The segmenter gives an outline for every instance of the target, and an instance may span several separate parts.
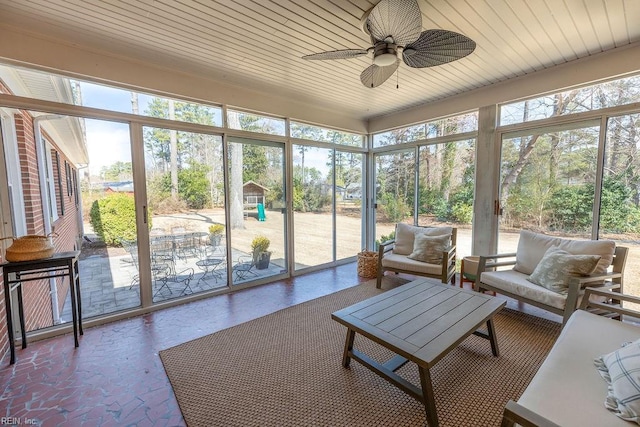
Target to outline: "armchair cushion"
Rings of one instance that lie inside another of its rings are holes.
[[[612,411],[620,418],[640,424],[640,341],[634,341],[613,352],[596,358],[594,362],[600,374],[606,382],[608,386],[608,392],[605,402],[605,407]]]
[[[572,240],[555,237],[553,237],[524,230],[520,232],[520,237],[516,253],[516,262],[514,269],[520,272],[528,275],[532,274],[536,267],[540,262],[548,249],[554,245],[572,254],[593,255],[598,255],[601,257],[593,273],[600,274],[605,272],[612,262],[615,249],[615,242],[611,240]]]
[[[432,264],[413,260],[404,255],[399,255],[389,251],[381,260],[382,267],[400,270],[415,272],[419,274],[425,274],[434,276],[439,275],[442,271],[442,264]]]
[[[430,236],[452,235],[452,227],[424,227],[414,226],[402,223],[398,223],[396,227],[395,242],[393,253],[407,256],[413,253],[415,237],[418,234],[422,234]]]
[[[593,272],[601,258],[599,255],[573,255],[566,251],[556,246],[552,246],[547,251],[528,279],[532,283],[542,286],[552,291],[566,293],[567,291],[569,277],[587,276]]]
[[[449,247],[450,239],[450,235],[435,236],[431,236],[424,234],[418,234],[415,236],[414,243],[413,252],[407,256],[409,258],[418,261],[434,264],[441,264],[443,257],[443,251],[446,251]]]

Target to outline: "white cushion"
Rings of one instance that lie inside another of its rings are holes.
[[[554,346],[529,385],[517,402],[523,406],[563,427],[606,426],[629,426],[633,425],[617,417],[605,408],[603,403],[607,393],[607,385],[593,366],[593,360],[598,356],[617,349],[624,341],[633,341],[640,338],[640,329],[636,326],[578,310],[574,312],[564,327]]]
[[[600,274],[605,272],[612,262],[615,249],[615,242],[611,240],[572,240],[549,236],[524,230],[521,230],[516,255],[516,263],[514,269],[529,276],[534,270],[548,249],[552,246],[556,246],[572,254],[577,255],[583,254],[588,255],[599,255],[601,258],[592,274]]]
[[[395,242],[393,250],[394,253],[402,255],[408,255],[412,253],[414,248],[414,240],[416,234],[424,234],[429,236],[452,235],[452,227],[424,227],[414,226],[402,223],[398,223],[396,227]]]
[[[608,385],[608,392],[605,402],[605,406],[619,417],[625,420],[634,422],[640,425],[640,341],[635,341],[631,343],[624,343],[622,348],[608,354],[596,358],[594,362],[599,372]]]
[[[529,299],[534,300],[559,309],[564,309],[566,302],[566,295],[561,294],[532,283],[527,280],[528,276],[515,270],[503,270],[492,272],[483,272],[481,275],[481,282],[496,288],[498,293],[502,290]]]
[[[404,255],[395,254],[391,252],[385,254],[381,262],[382,266],[386,268],[400,269],[418,273],[423,273],[433,275],[439,275],[442,271],[442,265],[432,264],[413,260]]]

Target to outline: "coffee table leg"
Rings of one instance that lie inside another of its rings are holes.
[[[353,344],[355,336],[355,330],[348,328],[347,333],[344,350],[342,364],[346,368],[348,368],[350,364],[350,358],[349,354],[353,349]]]
[[[490,342],[493,355],[497,357],[499,356],[499,350],[494,327],[493,319],[489,319],[487,322],[487,327],[488,337]]]
[[[426,417],[429,427],[436,427],[439,425],[437,415],[435,401],[430,373],[429,369],[419,366],[420,379],[422,391],[423,402],[426,412]]]

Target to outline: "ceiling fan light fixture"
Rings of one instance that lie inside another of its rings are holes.
[[[373,63],[378,66],[382,67],[391,65],[397,63],[397,56],[396,47],[394,44],[386,43],[380,43],[375,46]]]

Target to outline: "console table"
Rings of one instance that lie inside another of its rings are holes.
[[[82,324],[80,287],[78,264],[79,251],[56,253],[51,258],[16,262],[7,262],[0,265],[3,271],[5,302],[8,334],[10,349],[10,364],[15,364],[15,343],[12,314],[11,295],[12,290],[17,290],[17,298],[19,319],[21,331],[22,345],[23,349],[27,347],[22,294],[22,287],[24,282],[43,280],[60,277],[69,277],[75,347],[79,347],[78,334],[83,335]],[[15,276],[10,278],[11,273]]]

